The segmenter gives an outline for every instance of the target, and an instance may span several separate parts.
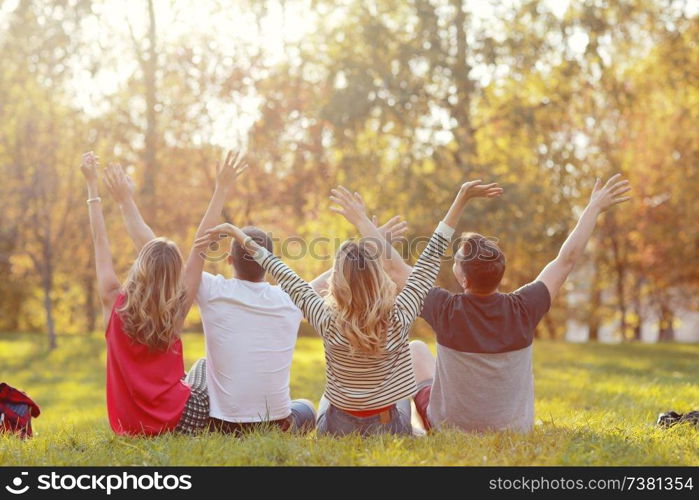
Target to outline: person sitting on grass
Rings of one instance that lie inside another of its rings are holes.
[[[344,435],[357,432],[362,435],[385,433],[412,434],[409,398],[417,391],[407,335],[412,323],[419,313],[425,296],[433,284],[439,270],[441,258],[448,245],[466,201],[474,195],[469,182],[462,186],[445,219],[437,227],[400,294],[396,295],[396,289],[381,264],[390,255],[385,247],[390,246],[388,239],[382,236],[369,219],[355,220],[358,225],[372,225],[374,240],[347,241],[338,249],[329,282],[327,301],[280,260],[240,229],[230,224],[222,224],[208,231],[208,236],[196,241],[195,245],[203,247],[230,235],[263,267],[278,281],[323,339],[326,363],[326,389],[319,406],[317,429],[319,434]],[[344,198],[353,196],[342,189],[336,195]]]
[[[157,435],[169,431],[188,433],[203,429],[208,422],[209,404],[203,366],[197,362],[185,377],[182,345],[180,334],[184,319],[194,298],[198,276],[192,274],[193,264],[203,260],[197,250],[193,249],[185,266],[179,248],[166,238],[153,238],[144,243],[123,284],[119,282],[115,272],[99,194],[98,158],[91,152],[83,155],[81,170],[87,182],[89,215],[93,239],[98,287],[106,326],[107,366],[106,386],[109,423],[114,432],[125,435]],[[245,168],[235,164],[219,176],[221,180],[201,224],[218,216],[216,208],[221,204],[229,183]],[[200,225],[199,236],[204,231]]]
[[[245,431],[271,427],[306,433],[315,427],[315,407],[306,399],[290,399],[290,373],[293,355],[302,314],[282,289],[267,282],[265,270],[247,254],[237,242],[233,241],[225,261],[232,267],[234,278],[229,279],[203,271],[203,259],[192,264],[192,276],[200,276],[200,281],[193,278],[192,286],[199,286],[195,299],[200,309],[206,345],[206,358],[199,361],[206,371],[206,381],[210,403],[210,424],[214,430],[237,435]],[[129,235],[139,248],[156,236],[144,221],[134,200],[132,183],[119,166],[108,169],[107,183],[122,212]],[[265,232],[253,225],[241,229],[260,245],[272,251],[272,241]],[[406,228],[394,217],[378,230],[383,234],[390,233],[398,237]],[[325,272],[310,283],[319,294],[326,289],[329,272]],[[224,163],[226,167],[237,162],[238,158],[228,153]],[[222,197],[217,197],[222,202],[212,208],[212,213],[220,214],[223,208]],[[214,219],[201,226],[208,229],[215,225]]]
[[[505,256],[496,243],[478,234],[467,233],[462,240],[453,265],[454,275],[464,292],[455,294],[438,287],[432,289],[427,296],[421,314],[437,335],[437,362],[424,342],[415,341],[410,344],[419,388],[414,402],[425,428],[455,427],[465,431],[511,430],[526,433],[534,427],[534,387],[532,367],[532,344],[536,326],[549,309],[552,301],[582,255],[600,214],[615,205],[631,199],[626,194],[630,189],[628,182],[615,175],[603,186],[597,180],[589,203],[554,261],[547,265],[536,280],[511,293],[501,293],[498,289],[506,268]],[[402,284],[412,269],[396,255],[391,269],[394,279]]]

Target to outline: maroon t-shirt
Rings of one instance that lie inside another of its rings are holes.
[[[487,296],[479,296],[467,293],[454,294],[439,288],[432,289],[426,299],[422,314],[437,334],[438,361],[427,408],[423,412],[435,428],[447,426],[460,428],[465,431],[509,430],[527,433],[534,425],[534,389],[531,346],[536,326],[549,308],[551,302],[548,290],[542,282],[534,282],[508,294],[498,293]]]
[[[500,353],[518,350],[531,345],[537,325],[549,309],[551,304],[551,298],[547,288],[543,282],[537,281],[524,286],[512,293],[498,293],[487,296],[479,296],[468,293],[454,294],[442,288],[433,288],[428,294],[424,303],[421,315],[430,325],[435,332],[439,344],[457,351],[476,353]]]

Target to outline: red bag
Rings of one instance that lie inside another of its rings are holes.
[[[40,408],[29,396],[5,383],[0,383],[0,433],[9,432],[17,434],[23,439],[32,436],[31,418],[40,416]]]

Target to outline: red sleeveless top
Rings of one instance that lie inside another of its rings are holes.
[[[182,379],[185,375],[182,343],[179,338],[168,351],[149,351],[148,347],[131,339],[124,331],[122,321],[117,311],[125,299],[123,292],[117,298],[110,317],[106,332],[107,354],[107,375],[106,379],[107,407],[111,427],[115,433],[125,435],[155,435],[174,429],[178,423],[191,391]]]

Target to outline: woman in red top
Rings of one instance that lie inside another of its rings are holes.
[[[106,326],[107,360],[107,406],[111,428],[118,434],[139,435],[155,435],[169,431],[189,432],[204,428],[209,419],[204,363],[198,361],[185,379],[182,344],[180,333],[186,315],[193,301],[203,264],[199,251],[193,248],[185,266],[180,251],[171,240],[155,237],[151,231],[142,239],[144,244],[132,266],[125,282],[121,284],[115,274],[99,194],[97,156],[86,152],[80,168],[87,181],[89,213],[94,247],[99,292]],[[216,190],[197,232],[200,236],[215,223],[221,212],[228,191],[235,179],[247,167],[240,156],[229,153],[223,166],[217,174]],[[122,180],[111,185],[127,186],[121,166],[109,166],[108,175],[112,178],[121,176]]]

